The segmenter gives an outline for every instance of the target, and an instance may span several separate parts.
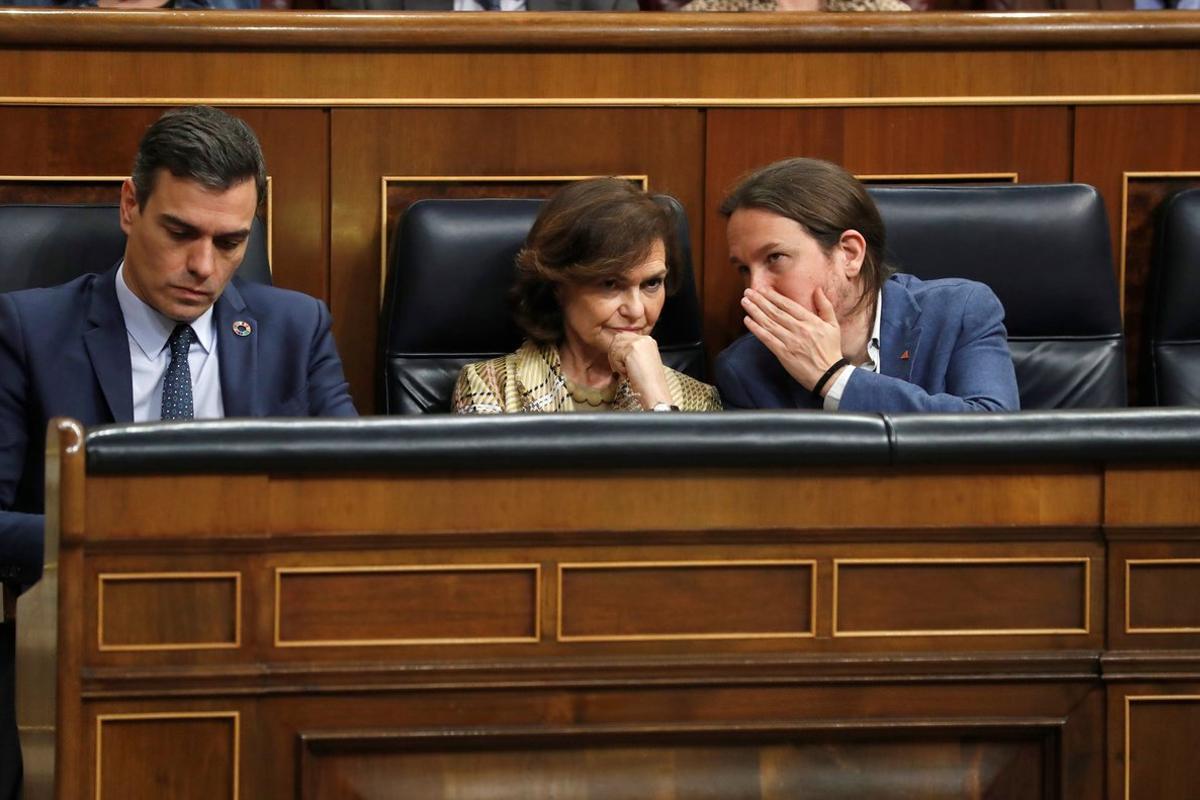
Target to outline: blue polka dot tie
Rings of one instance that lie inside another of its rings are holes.
[[[161,420],[189,420],[194,418],[192,386],[188,357],[190,346],[196,337],[190,325],[180,323],[175,328],[168,340],[171,357],[163,382]]]

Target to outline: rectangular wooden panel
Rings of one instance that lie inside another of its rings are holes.
[[[559,570],[560,595],[558,637],[561,641],[604,641],[807,637],[815,634],[816,561],[743,561],[739,562],[669,562],[589,564],[561,564]]]
[[[992,635],[1090,633],[1090,558],[1001,558],[949,559],[874,559],[834,560],[834,636]]]
[[[102,574],[98,575],[97,630],[98,648],[102,651],[237,648],[241,640],[241,573],[163,573],[150,574]]]
[[[932,734],[895,725],[885,731],[860,730],[854,738],[828,731],[761,733],[730,730],[719,734],[697,735],[672,731],[615,733],[602,738],[534,733],[501,737],[473,732],[469,739],[453,736],[419,738],[379,735],[359,740],[304,737],[301,756],[301,797],[305,800],[383,800],[387,799],[454,800],[483,797],[492,800],[726,800],[808,798],[827,800],[966,800],[984,797],[990,800],[1031,800],[1054,796],[1047,780],[1050,728],[1035,728],[1017,733],[976,729],[958,736],[943,729]]]
[[[96,726],[96,800],[130,800],[134,798],[170,798],[174,800],[237,800],[240,762],[240,720],[237,712],[158,713],[98,715]]]
[[[1200,633],[1200,559],[1131,559],[1126,561],[1125,584],[1126,603],[1125,632],[1138,634],[1161,633]]]
[[[276,573],[275,643],[278,647],[536,642],[540,634],[540,567],[535,564],[500,565],[462,565],[277,568]]]
[[[1125,697],[1124,800],[1168,800],[1200,797],[1200,761],[1196,759],[1197,744],[1200,740],[1200,695],[1130,696]]]

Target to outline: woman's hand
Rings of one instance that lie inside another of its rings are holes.
[[[633,333],[617,333],[609,348],[609,361],[614,372],[627,380],[638,397],[643,409],[648,410],[661,403],[671,404],[671,400],[663,366],[656,342],[652,337]]]

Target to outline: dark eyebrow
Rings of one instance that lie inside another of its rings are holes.
[[[772,240],[766,243],[762,246],[758,248],[750,254],[752,259],[765,253],[782,248],[781,243]],[[735,256],[731,254],[729,258],[730,262],[736,265],[743,263]]]
[[[160,220],[163,224],[182,229],[191,234],[196,233],[197,229],[186,221],[172,215],[163,213],[165,214],[160,215]]]
[[[198,229],[186,221],[173,215],[164,213],[160,216],[160,220],[165,224],[180,228],[191,235],[198,233]],[[216,233],[212,239],[221,239],[238,238],[243,239],[248,237],[250,233],[250,228],[245,228],[232,231]]]

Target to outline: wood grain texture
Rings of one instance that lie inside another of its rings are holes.
[[[526,13],[515,19],[475,16],[466,19],[435,13],[348,15],[333,13],[266,15],[245,12],[224,14],[218,26],[198,14],[145,11],[131,18],[118,11],[61,11],[53,15],[35,13],[7,14],[0,21],[0,43],[7,45],[35,44],[46,46],[152,48],[170,46],[281,50],[294,49],[437,49],[442,48],[559,49],[565,46],[616,49],[805,47],[852,48],[896,47],[955,48],[1121,46],[1175,46],[1200,44],[1200,24],[1190,15],[1167,12],[1150,21],[1138,13],[1074,14],[1049,12],[1008,17],[980,14],[883,15],[861,18],[856,15],[789,14],[742,14],[717,24],[691,15],[595,13],[567,19],[548,13]]]
[[[1091,634],[1090,593],[1090,570],[1086,561],[1020,561],[952,560],[937,562],[914,560],[847,562],[837,564],[835,636],[939,634],[946,635],[973,635],[1070,633]]]
[[[535,566],[515,567],[471,565],[463,566],[418,567],[408,565],[353,568],[321,567],[298,568],[278,571],[276,646],[325,646],[422,644],[437,643],[470,645],[510,641],[536,642],[538,635],[538,572]]]
[[[747,562],[715,563],[677,561],[673,562],[559,564],[559,637],[560,641],[651,640],[676,639],[793,637],[815,635],[814,581],[816,563]]]
[[[1113,528],[1132,527],[1193,527],[1200,524],[1200,473],[1189,467],[1133,468],[1112,467],[1106,471],[1104,482],[1104,517],[1106,525]]]
[[[390,743],[382,737],[363,743],[306,738],[302,764],[305,800],[378,800],[395,797],[418,797],[433,800],[484,796],[498,800],[641,800],[645,798],[759,798],[767,800],[813,796],[833,800],[868,797],[884,800],[919,797],[935,800],[976,797],[1021,800],[1049,797],[1046,779],[1049,730],[1035,728],[1015,735],[1009,730],[971,730],[969,739],[940,731],[919,741],[904,741],[907,732],[901,727],[853,738],[812,732],[766,735],[733,731],[708,735],[666,733],[640,746],[621,743],[631,735],[571,742],[571,737],[549,749],[541,738],[494,737],[488,750],[469,752],[454,747],[452,738],[439,748],[436,739],[418,749],[399,735]]]
[[[1110,690],[1108,731],[1110,760],[1108,797],[1112,800],[1137,800],[1141,798],[1182,798],[1196,796],[1200,791],[1200,774],[1194,754],[1194,744],[1200,736],[1200,689],[1196,684],[1148,684],[1123,686]]]
[[[96,770],[96,799],[168,797],[184,800],[238,799],[238,764],[237,719],[233,716],[205,717],[172,716],[168,714],[160,716],[99,718],[98,724]]]
[[[113,573],[97,576],[98,603],[96,641],[100,649],[128,649],[236,647],[239,641],[241,607],[238,574],[181,574],[177,572],[163,572],[149,575]]]
[[[1171,107],[1154,105],[1135,108],[1081,108],[1076,111],[1074,180],[1095,185],[1105,198],[1119,280],[1126,338],[1126,356],[1131,402],[1139,399],[1139,373],[1145,334],[1146,296],[1151,268],[1152,245],[1159,206],[1171,193],[1200,184],[1200,158],[1186,133],[1200,124],[1200,106]]]
[[[1069,526],[1098,524],[1101,497],[1097,476],[1062,472],[950,474],[942,471],[907,473],[882,482],[866,474],[778,471],[768,474],[676,475],[612,473],[599,480],[553,474],[520,476],[433,475],[407,480],[374,478],[282,479],[270,482],[270,512],[273,532],[297,534],[311,531],[420,533],[473,530],[508,531],[666,530],[677,531],[728,530],[742,527],[787,529],[854,528],[984,528],[996,526]],[[871,505],[844,503],[844,498],[869,495],[877,501]],[[141,494],[140,482],[129,481],[126,491]],[[613,497],[640,498],[618,504]],[[672,497],[672,504],[656,502],[659,497]],[[529,496],[540,498],[531,506]]]

